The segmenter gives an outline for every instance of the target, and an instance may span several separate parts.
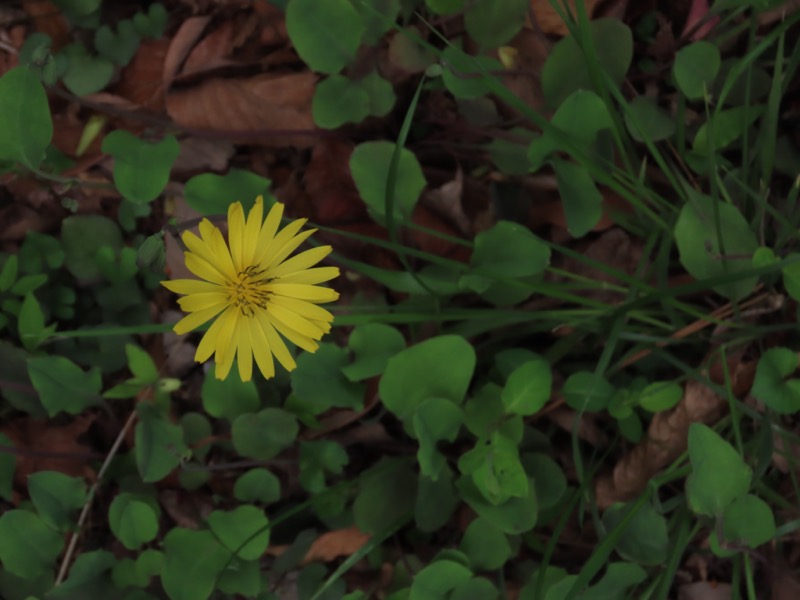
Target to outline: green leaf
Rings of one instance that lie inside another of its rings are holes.
[[[451,518],[456,508],[460,503],[453,484],[453,474],[449,467],[445,466],[436,480],[421,475],[418,480],[418,487],[414,514],[417,527],[423,532],[434,532],[442,528]]]
[[[275,408],[268,408],[256,413],[246,413],[239,416],[233,421],[231,432],[233,445],[237,452],[245,457],[261,460],[266,460],[272,458],[285,448],[289,447],[294,441],[299,431],[299,427],[295,417],[289,412]]]
[[[507,413],[529,416],[538,412],[550,398],[552,383],[552,375],[550,366],[543,358],[536,358],[517,367],[508,378],[502,392],[501,399]]]
[[[262,576],[260,560],[244,561],[235,557],[222,572],[217,581],[217,586],[220,592],[229,595],[226,597],[240,597],[239,595],[245,596],[251,598],[258,596],[262,586]]]
[[[414,576],[408,600],[446,600],[449,596],[449,592],[462,583],[472,578],[472,572],[462,564],[449,560],[438,560],[425,567]]]
[[[101,25],[95,32],[94,45],[99,53],[121,67],[127,66],[138,50],[141,39],[131,20],[125,19],[118,23],[116,33],[107,25]]]
[[[460,550],[468,556],[473,571],[493,570],[501,568],[512,555],[512,549],[505,534],[492,523],[485,519],[480,517],[471,522],[461,539]]]
[[[533,480],[537,499],[541,510],[552,508],[561,501],[567,489],[567,480],[563,469],[550,457],[541,453],[528,453],[521,457],[523,466],[526,472]]]
[[[579,89],[595,90],[583,52],[574,36],[570,35],[555,44],[543,67],[541,79],[542,89],[547,105],[552,108],[558,107],[570,94]],[[589,22],[589,31],[597,61],[615,85],[621,84],[631,64],[633,55],[633,36],[629,27],[619,20],[610,18],[600,18]]]
[[[230,559],[231,554],[210,531],[197,531],[176,527],[165,536],[163,544],[165,556],[161,576],[162,586],[171,600],[206,600],[214,590],[217,578]]]
[[[290,38],[299,56],[312,70],[328,74],[338,73],[344,66],[354,60],[365,31],[364,24],[361,17],[348,0],[329,0],[321,4],[315,0],[289,0],[286,11],[286,27]]]
[[[150,354],[139,346],[132,344],[125,344],[125,350],[129,369],[137,379],[140,382],[144,384],[153,384],[158,381],[159,377],[158,369],[156,367]]]
[[[188,450],[183,439],[183,428],[169,421],[153,408],[141,402],[136,408],[139,415],[139,422],[136,426],[135,433],[135,457],[139,472],[144,482],[154,482],[163,479],[179,465]]]
[[[463,421],[463,412],[460,407],[449,400],[438,398],[428,398],[419,405],[413,416],[413,431],[419,442],[419,448],[417,455],[421,474],[435,481],[446,465],[446,460],[444,456],[437,448],[437,442],[444,440],[450,442],[455,441]]]
[[[489,502],[478,489],[470,476],[465,476],[460,478],[456,484],[462,499],[480,516],[488,520],[505,533],[511,535],[524,533],[533,529],[536,524],[538,515],[538,505],[533,482],[528,483],[529,494],[524,497],[513,497],[505,502],[496,505]]]
[[[652,566],[662,565],[666,562],[670,546],[667,523],[665,517],[657,512],[651,503],[643,504],[625,527],[615,546],[615,550],[623,559],[643,565]],[[608,534],[615,529],[633,507],[632,503],[615,503],[603,514],[603,523]]]
[[[751,391],[752,396],[780,414],[790,414],[800,411],[800,378],[789,378],[798,369],[798,357],[797,353],[786,348],[778,347],[767,350],[759,360]]]
[[[376,69],[362,78],[358,83],[367,92],[369,99],[369,116],[382,117],[387,115],[391,110],[395,104],[396,98],[392,84],[381,76]]]
[[[304,405],[310,408],[315,415],[334,407],[358,409],[363,408],[364,396],[364,385],[350,381],[343,375],[342,370],[348,363],[347,351],[331,343],[321,343],[316,353],[302,353],[297,360],[297,368],[290,373],[293,393],[303,401]]]
[[[29,495],[40,516],[50,525],[62,531],[66,531],[73,523],[74,512],[83,506],[87,493],[86,484],[82,478],[71,477],[59,472],[51,471],[40,471],[30,475],[27,482]]]
[[[608,405],[614,393],[614,389],[604,377],[588,371],[580,371],[569,376],[562,388],[562,393],[567,404],[575,410],[592,412],[604,410]]]
[[[368,92],[359,83],[341,75],[332,75],[317,84],[312,102],[312,113],[315,124],[325,129],[336,129],[347,123],[358,123],[368,116],[370,109],[370,100]]]
[[[112,220],[100,215],[73,215],[65,218],[62,222],[61,237],[64,251],[66,256],[65,263],[67,268],[77,279],[86,282],[98,279],[101,273],[97,264],[96,257],[99,249],[105,246],[111,247],[116,253],[120,251],[123,245],[121,233],[117,224]]]
[[[393,142],[378,141],[360,143],[352,153],[349,163],[351,173],[359,193],[373,215],[381,218],[385,217],[387,185],[390,165],[396,146]],[[395,184],[394,211],[396,219],[409,218],[426,183],[421,167],[415,155],[406,148],[401,148]]]
[[[18,330],[22,344],[26,350],[33,351],[45,341],[55,331],[55,325],[48,327],[45,326],[44,314],[38,301],[33,294],[28,293],[23,302],[18,317]]]
[[[701,40],[686,46],[677,52],[673,66],[673,75],[680,91],[690,100],[698,100],[703,98],[705,91],[710,89],[719,71],[721,61],[719,49],[712,43]]]
[[[246,472],[237,479],[234,488],[234,496],[239,500],[243,502],[260,502],[266,504],[274,503],[281,498],[280,480],[276,476],[266,469],[260,468],[256,468]]]
[[[401,10],[401,0],[350,0],[354,7],[360,13],[364,27],[364,32],[362,44],[372,46],[379,42],[385,33],[391,30]]]
[[[759,498],[751,494],[747,494],[736,499],[725,509],[723,520],[723,527],[724,537],[733,544],[744,545],[750,548],[755,548],[773,539],[776,534],[775,518],[769,505]]]
[[[88,552],[82,552],[70,567],[68,579],[47,594],[47,600],[73,600],[77,598],[107,598],[119,592],[114,587],[109,576],[116,561],[114,556],[111,552],[104,550],[95,550]]]
[[[135,14],[133,18],[133,24],[138,34],[144,37],[149,37],[155,39],[161,38],[166,27],[168,18],[167,12],[163,4],[156,2],[149,5],[147,13],[140,11]]]
[[[380,323],[371,323],[358,326],[353,329],[348,340],[348,346],[354,356],[353,362],[341,368],[342,373],[351,381],[360,381],[382,374],[389,359],[405,348],[405,340],[402,334],[392,326]]]
[[[56,0],[54,3],[65,11],[75,16],[88,16],[97,11],[100,7],[102,0]]]
[[[464,16],[466,29],[469,34],[480,46],[483,51],[496,48],[512,39],[521,29],[525,21],[525,16],[529,6],[528,0],[514,0],[499,2],[492,0],[479,0],[469,3]]]
[[[0,272],[0,292],[7,292],[16,280],[18,271],[19,261],[17,254],[12,254],[7,257]]]
[[[100,91],[108,85],[114,74],[114,64],[106,58],[99,56],[93,56],[88,53],[84,45],[76,42],[64,48],[61,53],[67,60],[67,66],[62,79],[65,86],[74,94],[78,96],[86,96]]]
[[[42,161],[53,134],[53,126],[46,92],[36,75],[28,67],[17,67],[5,73],[0,79],[0,160],[17,161],[32,169],[36,169]]]
[[[478,440],[475,447],[461,456],[458,462],[459,470],[466,475],[471,475],[475,485],[487,501],[496,506],[504,503],[511,498],[520,498],[529,496],[529,480],[521,463],[516,442],[499,431],[494,433],[486,440]]]
[[[742,136],[746,129],[754,123],[764,112],[764,105],[756,106],[751,105],[732,108],[714,113],[711,118],[700,126],[693,141],[693,151],[698,153],[705,154],[712,148],[718,151],[724,149]],[[710,141],[708,135],[712,135]]]
[[[599,221],[602,215],[602,203],[603,197],[597,188],[588,171],[583,166],[570,162],[556,159],[552,161],[567,223],[567,228],[572,237],[579,238],[590,232]]]
[[[497,60],[488,56],[470,56],[455,46],[447,46],[442,53],[441,60],[445,68],[442,73],[442,79],[447,90],[459,99],[473,99],[482,97],[491,92],[490,85],[487,80],[503,69],[503,65]]]
[[[100,401],[99,393],[102,385],[100,369],[94,368],[88,371],[84,371],[77,365],[65,357],[59,356],[44,356],[27,359],[28,371],[32,384],[39,394],[41,402],[51,417],[63,411],[69,414],[78,414],[87,408],[98,405]]]
[[[448,399],[456,404],[462,403],[472,377],[477,357],[473,348],[463,337],[452,335],[442,335],[425,341],[399,352],[388,361],[386,370],[379,384],[379,393],[385,407],[403,420],[410,419],[423,401],[431,397]]]
[[[425,4],[433,13],[441,15],[452,14],[463,9],[465,4],[465,0],[425,0]]]
[[[363,532],[373,534],[383,532],[388,527],[397,523],[401,520],[409,519],[413,516],[417,487],[417,477],[406,460],[398,459],[388,459],[384,458],[374,467],[362,475],[362,482],[353,505],[353,516],[356,526]]]
[[[230,204],[237,201],[241,202],[246,213],[250,211],[259,195],[263,195],[265,205],[264,210],[268,211],[274,203],[274,199],[268,193],[271,184],[270,180],[249,171],[231,168],[226,174],[221,176],[211,173],[198,175],[188,180],[184,188],[184,196],[188,205],[205,216],[226,214]]]
[[[751,483],[752,471],[745,463],[733,447],[710,428],[700,423],[692,423],[689,430],[688,447],[692,470],[686,481],[686,492],[689,505],[695,513],[716,517],[721,516],[724,511],[733,501],[746,493]]]
[[[500,596],[500,594],[495,586],[489,580],[482,577],[474,577],[467,581],[460,582],[454,589],[449,597],[449,600],[497,600]]]
[[[605,573],[601,580],[580,596],[581,600],[614,600],[621,598],[628,597],[625,592],[645,580],[648,574],[641,568],[637,565],[629,563],[610,563],[607,568]]]
[[[656,100],[647,96],[637,96],[629,102],[625,115],[625,121],[627,128],[633,139],[639,142],[649,141],[656,142],[670,138],[674,133],[676,128],[674,119],[657,105]]]
[[[726,275],[734,276],[738,273],[751,268],[751,257],[759,245],[747,221],[734,205],[723,202],[716,202],[710,197],[695,192],[688,203],[684,205],[675,226],[674,235],[681,263],[692,276],[701,281],[708,278]],[[733,301],[741,299],[750,294],[757,282],[757,277],[749,277],[713,287],[714,291]],[[719,235],[718,237],[717,218],[719,219]]]
[[[654,382],[646,386],[641,392],[638,397],[638,404],[644,409],[654,413],[668,410],[674,407],[681,399],[683,395],[683,389],[679,384],[672,382],[664,381],[662,382]]]
[[[325,473],[336,475],[342,474],[344,467],[348,464],[349,460],[347,452],[339,443],[329,440],[318,440],[300,443],[300,472],[299,479],[305,490],[313,494],[319,493],[325,489]]]
[[[64,543],[64,536],[52,528],[36,514],[25,510],[11,509],[0,515],[0,560],[7,571],[23,579],[32,580],[43,577],[53,568],[55,560],[61,553]]]
[[[218,380],[214,375],[213,370],[209,370],[206,374],[201,391],[203,407],[206,413],[213,417],[226,419],[232,421],[241,415],[247,413],[252,413],[258,410],[260,406],[260,400],[256,386],[253,381],[243,382],[237,377],[228,377],[224,380]]]
[[[112,531],[118,540],[129,550],[137,550],[141,545],[154,540],[158,533],[158,515],[155,509],[150,504],[139,499],[135,495],[128,493],[121,493],[114,498],[109,509],[109,523]]]
[[[270,530],[267,519],[263,511],[253,505],[242,505],[231,511],[213,511],[208,517],[207,521],[212,532],[228,550],[242,560],[255,560],[261,557],[269,544]]]
[[[160,142],[150,143],[141,139],[125,130],[116,130],[105,136],[102,145],[102,151],[114,157],[113,177],[115,184],[124,197],[133,202],[146,203],[155,199],[165,188],[169,180],[170,170],[180,151],[180,146],[174,136],[166,135]]]

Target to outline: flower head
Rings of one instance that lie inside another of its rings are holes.
[[[243,381],[251,380],[253,359],[266,379],[275,375],[273,355],[286,370],[293,370],[296,364],[281,336],[307,351],[314,352],[318,347],[317,340],[330,331],[333,315],[317,305],[336,300],[339,295],[332,289],[316,285],[339,276],[337,267],[312,267],[331,252],[331,246],[315,247],[288,258],[315,230],[300,231],[307,219],[297,219],[278,232],[284,205],[275,203],[264,220],[263,201],[259,195],[246,220],[241,202],[231,204],[228,211],[228,244],[219,229],[206,218],[199,225],[200,237],[189,231],[183,233],[182,238],[188,250],[185,254],[186,267],[200,279],[183,279],[161,282],[166,288],[183,296],[177,302],[188,314],[173,327],[176,334],[185,334],[210,320],[215,319],[201,340],[195,355],[196,362],[204,362],[214,355],[216,378],[225,380],[237,356],[239,375]]]

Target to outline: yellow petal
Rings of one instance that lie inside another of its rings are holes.
[[[322,246],[307,250],[283,262],[270,271],[270,277],[277,278],[299,271],[304,270],[319,262],[331,252],[332,246]]]
[[[252,348],[256,363],[265,378],[269,379],[275,376],[275,369],[271,349],[263,330],[256,319],[251,320],[250,333]]]
[[[284,283],[309,284],[311,285],[325,282],[333,279],[339,276],[340,272],[338,267],[318,267],[316,268],[303,270],[280,277],[279,282]]]
[[[259,248],[256,254],[256,259],[262,269],[266,268],[271,262],[273,257],[291,240],[295,237],[308,219],[300,219],[292,222],[279,232],[275,236],[269,245],[263,249]]]
[[[298,299],[275,295],[270,300],[270,306],[281,306],[296,313],[301,316],[313,321],[328,322],[332,322],[334,317],[331,313],[317,305]]]
[[[239,320],[238,335],[238,343],[237,354],[238,370],[240,378],[244,382],[250,381],[252,377],[252,367],[253,357],[250,330],[255,327],[259,327],[253,318],[243,318]]]
[[[187,267],[193,274],[202,279],[221,285],[225,285],[227,279],[216,268],[199,256],[190,252],[184,252],[185,262]]]
[[[186,312],[195,312],[208,309],[215,307],[220,311],[226,306],[229,301],[228,294],[223,292],[206,292],[191,294],[178,299],[178,303],[182,310]]]
[[[206,362],[215,352],[218,346],[220,333],[227,325],[227,321],[230,317],[229,313],[239,311],[235,306],[229,306],[222,315],[219,316],[211,325],[199,343],[195,356],[195,362]]]
[[[302,300],[307,300],[318,303],[335,301],[340,296],[335,290],[328,288],[305,284],[285,283],[280,282],[269,284],[265,286],[266,290],[277,294]]]
[[[254,264],[255,253],[263,221],[263,198],[259,195],[248,216],[245,228],[243,246],[243,265],[249,265]]]
[[[313,323],[322,330],[325,334],[329,333],[331,329],[331,325],[330,322],[323,321],[319,321],[311,319],[310,321]]]
[[[190,279],[180,279],[176,280],[166,280],[159,283],[174,293],[183,294],[190,294],[216,292],[221,290],[219,285],[205,281]]]
[[[213,307],[208,309],[196,312],[193,312],[183,318],[174,325],[173,330],[176,334],[181,335],[185,334],[197,328],[221,312],[222,307]]]
[[[185,231],[182,235],[182,239],[187,249],[201,258],[210,264],[214,265],[215,261],[213,252],[206,242],[192,232],[190,231]]]
[[[234,279],[237,273],[233,264],[230,251],[220,230],[207,219],[203,219],[199,226],[199,230],[203,239],[209,247],[214,256],[214,262],[211,263],[224,275],[230,279]]]
[[[278,332],[294,344],[304,350],[313,353],[318,349],[318,344],[309,337],[298,332],[287,325],[268,312],[267,317],[269,321]]]
[[[257,310],[255,317],[261,328],[270,349],[278,361],[287,371],[291,371],[296,368],[296,364],[288,349],[285,344],[269,321],[266,310]]]
[[[278,321],[301,334],[315,340],[319,340],[324,335],[324,331],[305,318],[296,313],[271,302],[268,311],[274,318],[273,322]]]
[[[267,252],[268,264],[266,259],[262,261],[262,265],[266,265],[266,269],[272,269],[276,267],[301,245],[310,236],[318,230],[311,229],[298,234],[290,239],[280,248],[272,248]]]
[[[217,379],[225,379],[230,371],[235,356],[238,343],[238,330],[240,323],[241,316],[239,311],[231,311],[225,313],[226,319],[221,328],[217,344],[215,355],[215,375]]]
[[[240,272],[244,270],[243,263],[243,248],[245,229],[245,218],[243,208],[241,202],[234,202],[229,205],[228,210],[228,244],[230,248],[230,252],[236,272]]]
[[[270,245],[274,238],[282,219],[284,204],[276,202],[270,210],[264,223],[259,232],[255,253],[254,252],[253,264],[260,262],[259,257],[263,255]]]

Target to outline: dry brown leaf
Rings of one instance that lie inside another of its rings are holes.
[[[650,479],[662,469],[676,459],[687,448],[688,432],[690,424],[696,422],[711,424],[717,421],[722,415],[727,406],[727,402],[705,385],[693,380],[686,383],[683,398],[673,410],[658,413],[653,417],[646,435],[639,444],[616,464],[611,474],[600,475],[595,483],[596,502],[600,508],[606,508],[615,502],[630,500],[643,490]]]
[[[585,413],[580,416],[576,431],[577,436],[591,445],[596,448],[603,448],[608,446],[608,438],[599,427],[594,420],[591,414]],[[578,416],[577,412],[571,408],[562,406],[547,413],[547,418],[554,422],[564,430],[570,433],[575,427],[575,420]]]
[[[54,52],[59,50],[70,41],[70,29],[66,20],[59,9],[49,0],[23,0],[23,9],[31,19],[36,31],[48,35],[52,41],[52,49]]]
[[[536,24],[545,33],[555,35],[565,35],[569,32],[567,26],[553,7],[550,0],[531,0],[531,6]],[[584,0],[584,4],[586,8],[587,13],[591,18],[598,3],[597,0]],[[573,15],[575,14],[575,0],[569,0],[569,4]]]
[[[172,167],[174,172],[211,171],[222,171],[228,166],[228,162],[235,152],[234,144],[221,140],[212,140],[190,137],[181,140],[179,155]]]
[[[245,79],[212,79],[185,90],[171,92],[167,97],[167,112],[178,125],[189,128],[222,132],[233,141],[237,140],[268,146],[310,146],[314,139],[311,135],[292,134],[296,131],[314,132],[315,128],[311,113],[311,103],[317,78],[312,72],[281,75],[264,74]]]
[[[199,73],[231,64],[233,62],[227,59],[233,49],[234,25],[232,21],[228,20],[212,31],[193,47],[181,70],[181,77]]]
[[[314,542],[303,560],[304,564],[315,562],[329,562],[341,557],[351,555],[360,549],[370,540],[371,536],[360,531],[354,527],[331,531],[323,534]]]
[[[195,16],[184,20],[170,43],[163,66],[162,77],[164,88],[168,89],[191,50],[200,38],[204,31],[210,19],[208,16]]]
[[[453,179],[436,188],[430,190],[424,193],[422,202],[434,210],[439,214],[448,218],[451,223],[455,225],[462,235],[471,235],[471,224],[464,212],[462,204],[462,198],[464,187],[463,171],[459,166]]]
[[[678,600],[729,600],[732,596],[732,588],[729,584],[723,583],[702,581],[679,586],[678,591]]]
[[[514,49],[513,63],[506,66],[510,74],[504,74],[502,80],[507,89],[533,109],[539,110],[544,107],[544,101],[541,89],[541,70],[550,51],[550,42],[542,32],[527,28],[523,28],[507,46]]]
[[[336,138],[321,138],[314,145],[311,158],[304,171],[303,184],[311,205],[313,220],[322,224],[334,225],[367,219],[366,206],[361,199],[350,174],[349,161],[354,145],[347,140]]]
[[[167,54],[170,47],[170,40],[161,38],[156,40],[144,40],[130,63],[121,73],[120,81],[115,90],[118,95],[134,103],[138,106],[159,113],[163,112],[165,88],[163,84],[162,75]]]

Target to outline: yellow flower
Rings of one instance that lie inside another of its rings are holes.
[[[297,365],[280,335],[306,351],[315,352],[318,347],[317,340],[330,331],[333,315],[317,304],[336,300],[339,295],[334,290],[316,285],[339,276],[337,267],[312,267],[331,252],[331,246],[317,247],[288,258],[316,229],[298,233],[307,219],[295,220],[278,232],[284,206],[276,202],[263,220],[263,200],[259,195],[246,220],[241,202],[231,204],[228,211],[228,244],[219,229],[205,218],[199,225],[200,237],[188,231],[181,236],[188,250],[185,254],[187,268],[200,279],[182,279],[162,282],[170,291],[186,295],[178,300],[180,307],[189,314],[173,326],[176,334],[185,334],[210,320],[215,319],[201,340],[195,355],[196,362],[204,362],[214,355],[216,378],[225,379],[229,373],[235,356],[238,356],[238,372],[243,381],[251,380],[253,359],[265,377],[270,379],[275,373],[273,355],[284,368],[291,372]]]

